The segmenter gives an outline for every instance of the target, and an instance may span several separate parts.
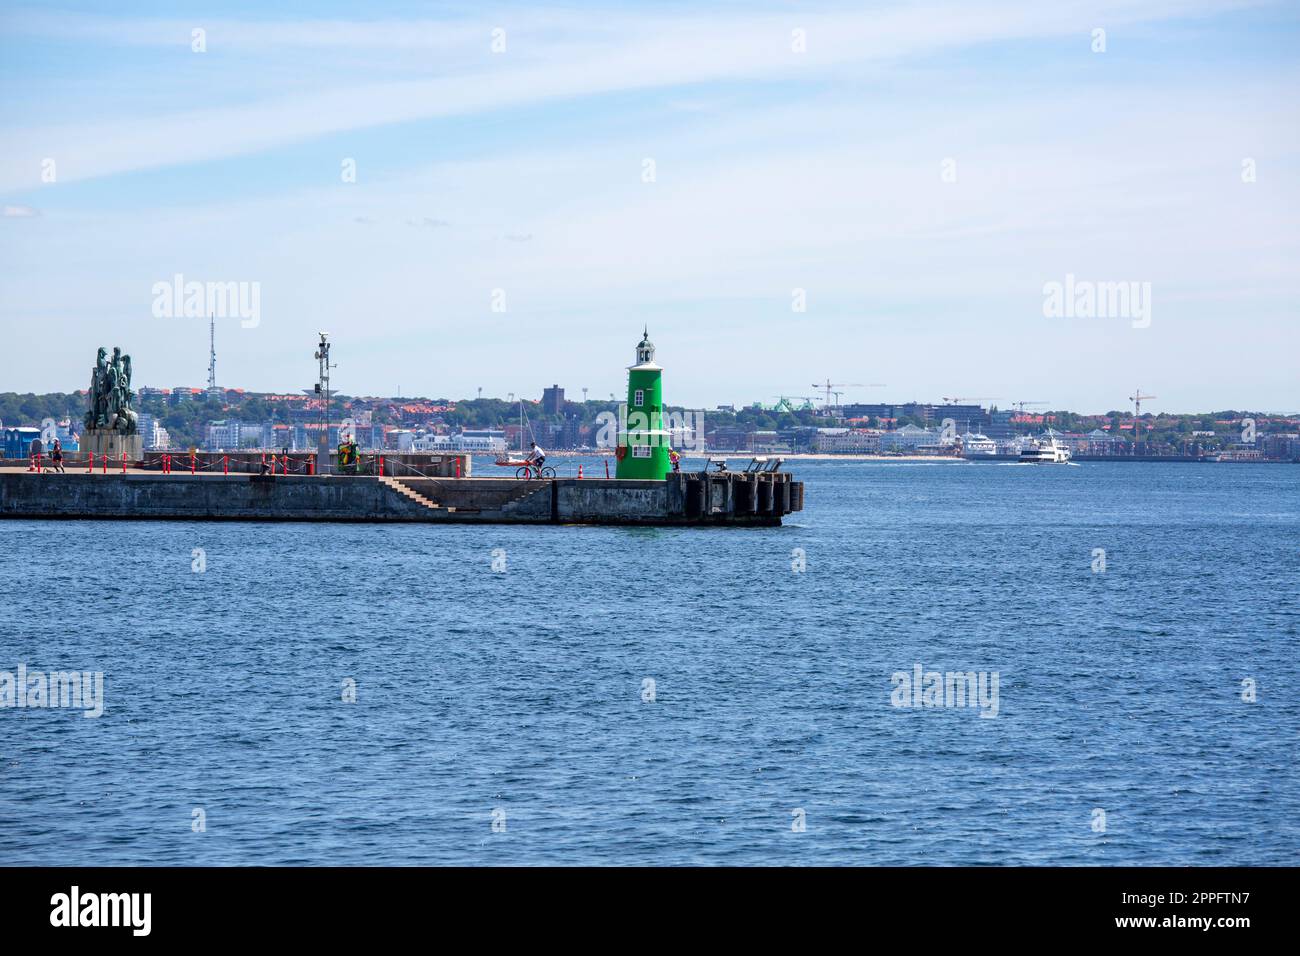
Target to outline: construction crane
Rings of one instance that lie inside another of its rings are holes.
[[[1141,402],[1145,400],[1152,400],[1158,397],[1153,395],[1146,395],[1142,394],[1140,388],[1136,388],[1133,396],[1129,396],[1129,400],[1133,402],[1135,406],[1134,429],[1134,440],[1135,446],[1138,441],[1140,434],[1140,416]]]
[[[945,397],[941,400],[948,404],[955,404],[976,401],[993,401],[998,400],[994,397]]]
[[[825,405],[830,408],[832,395],[837,393],[833,390],[842,388],[855,387],[885,387],[884,383],[832,383],[828,377],[826,383],[812,383],[812,387],[825,391]]]

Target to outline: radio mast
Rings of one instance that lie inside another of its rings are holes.
[[[208,372],[208,390],[209,394],[215,394],[217,391],[217,385],[215,371],[216,364],[215,345],[215,316],[210,312],[210,352]]]

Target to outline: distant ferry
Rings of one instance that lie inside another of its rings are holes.
[[[982,434],[969,432],[962,436],[962,445],[963,453],[968,456],[993,456],[997,454],[997,446],[993,440]]]
[[[1071,456],[1069,449],[1057,441],[1055,433],[1050,430],[1045,434],[1045,440],[1041,439],[1029,445],[1022,449],[1019,459],[1020,463],[1038,463],[1061,464],[1069,463]]]

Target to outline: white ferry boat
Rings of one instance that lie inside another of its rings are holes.
[[[966,456],[970,457],[993,456],[997,454],[997,446],[993,440],[982,434],[969,432],[961,436],[962,453]]]
[[[1023,463],[1068,464],[1072,455],[1068,448],[1058,441],[1054,432],[1050,428],[1043,438],[1025,445],[1020,453],[1019,461]]]

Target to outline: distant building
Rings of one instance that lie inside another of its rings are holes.
[[[275,444],[276,438],[273,427],[268,423],[250,423],[233,420],[222,420],[208,423],[204,440],[204,449],[210,451],[231,451],[252,448],[278,448],[284,446]],[[290,436],[286,426],[280,438],[282,442]]]
[[[411,451],[416,438],[415,432],[408,429],[392,429],[384,435],[384,446],[389,449],[400,452]]]
[[[981,406],[974,404],[944,404],[938,405],[910,402],[901,404],[878,403],[872,404],[846,404],[839,409],[843,417],[884,420],[892,420],[904,417],[914,417],[926,423],[940,423],[945,419],[952,419],[959,432],[985,430],[990,421],[990,413]]]
[[[581,419],[576,415],[567,417],[562,427],[558,441],[558,447],[571,449],[579,447],[582,443],[581,436]]]
[[[146,412],[139,413],[137,427],[142,439],[142,445],[145,450],[168,450],[171,445],[170,437],[167,431],[155,416]]]
[[[777,432],[773,430],[756,430],[748,434],[748,450],[758,454],[782,451],[789,451],[789,445],[781,440]]]
[[[917,427],[909,424],[895,430],[880,433],[879,437],[881,450],[895,452],[915,452],[923,447],[938,447],[941,443],[941,436],[938,430]]]
[[[818,428],[812,442],[812,449],[818,453],[871,454],[880,452],[880,432],[872,430],[841,428]]]
[[[541,403],[543,413],[548,414],[562,414],[565,402],[564,389],[556,385],[544,389]]]
[[[423,435],[412,442],[411,451],[440,453],[459,452],[474,452],[500,455],[506,453],[506,444],[503,432],[491,430],[468,430],[456,435]]]
[[[707,444],[710,449],[721,450],[738,450],[746,448],[748,444],[748,432],[745,428],[736,426],[722,426],[707,433]]]
[[[1082,447],[1077,446],[1072,450],[1076,453],[1082,453],[1098,455],[1114,454],[1128,443],[1098,428],[1086,433]]]
[[[3,433],[4,439],[4,458],[27,458],[32,441],[39,441],[41,432],[39,428],[19,426],[5,428]]]
[[[208,451],[237,450],[240,446],[240,438],[241,422],[221,420],[209,423],[206,429],[204,447]]]
[[[1292,433],[1277,433],[1263,436],[1256,442],[1267,458],[1291,461],[1300,460],[1300,434]]]

